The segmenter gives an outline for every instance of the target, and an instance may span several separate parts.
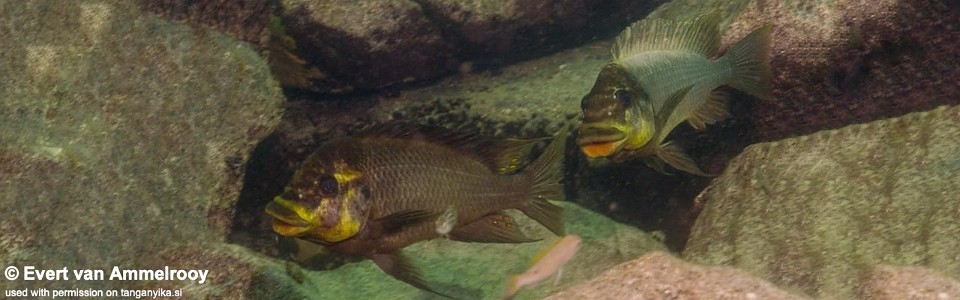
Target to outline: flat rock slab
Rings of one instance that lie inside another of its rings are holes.
[[[960,181],[960,107],[955,106],[834,130],[819,132],[811,135],[749,146],[695,201],[706,204],[693,229],[684,256],[693,262],[736,266],[780,285],[795,287],[815,296],[854,297],[876,264],[925,266],[954,278],[960,274]]]
[[[552,295],[546,299],[556,300],[573,299],[783,299],[805,299],[778,288],[771,283],[731,267],[702,266],[688,263],[667,253],[656,251],[647,254],[639,258],[619,265],[589,280]]]

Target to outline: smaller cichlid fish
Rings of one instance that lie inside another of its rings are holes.
[[[522,274],[510,276],[503,298],[504,299],[511,299],[518,291],[521,288],[534,285],[555,274],[556,274],[558,282],[562,272],[563,266],[569,262],[579,250],[582,240],[579,236],[573,235],[566,235],[545,248],[534,258],[534,262],[530,268]]]
[[[266,213],[273,218],[273,231],[282,236],[306,240],[322,245],[332,252],[370,259],[387,274],[416,287],[436,293],[419,275],[414,267],[401,255],[400,250],[414,243],[441,237],[470,242],[519,243],[535,241],[523,235],[504,210],[517,209],[558,235],[563,235],[562,208],[547,201],[561,198],[562,159],[567,130],[563,130],[544,150],[541,156],[521,170],[519,163],[541,139],[525,141],[514,140],[493,142],[427,128],[394,128],[329,142],[310,155],[297,171],[283,193],[266,206]]]
[[[679,170],[694,174],[706,175],[678,146],[663,141],[674,128],[685,121],[697,130],[729,116],[726,105],[726,96],[716,89],[722,85],[730,86],[760,99],[772,99],[769,54],[772,25],[763,26],[749,34],[728,50],[726,54],[717,58],[721,35],[718,28],[720,20],[719,14],[715,12],[689,20],[645,19],[632,24],[618,36],[612,48],[613,61],[602,68],[592,89],[582,100],[583,122],[577,139],[582,152],[589,158],[606,157],[618,162],[633,157],[641,157],[653,168],[664,173],[663,162]]]

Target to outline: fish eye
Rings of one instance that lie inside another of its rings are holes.
[[[362,195],[366,198],[370,198],[371,194],[370,188],[367,186],[363,186],[361,189],[361,191]]]
[[[630,92],[624,89],[617,89],[614,93],[614,97],[620,101],[624,106],[629,106],[631,102],[631,97]]]
[[[318,186],[321,196],[332,196],[338,194],[339,186],[339,182],[332,176],[327,176],[321,177],[318,181]]]

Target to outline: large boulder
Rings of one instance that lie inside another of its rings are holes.
[[[175,24],[148,14],[131,2],[99,1],[32,1],[0,3],[0,14],[5,18],[0,27],[0,109],[0,206],[5,215],[0,221],[0,265],[22,268],[33,266],[40,269],[105,270],[108,277],[114,266],[126,269],[156,269],[181,264],[177,257],[161,255],[183,247],[214,251],[222,246],[232,221],[246,163],[255,144],[273,130],[279,119],[282,94],[265,61],[249,45],[217,32]],[[78,288],[127,289],[150,288],[151,280],[77,280],[71,271],[67,280],[45,281],[2,280],[4,289],[22,288],[72,289]],[[209,264],[192,266],[210,270],[210,276],[225,279],[233,276],[225,265]],[[216,285],[176,281],[196,292]],[[201,298],[211,295],[197,292],[189,296]]]
[[[242,41],[248,42],[259,47],[266,41],[270,19],[276,7],[274,0],[212,0],[204,1],[182,0],[140,0],[142,7],[149,12],[157,14],[171,20],[186,22],[194,26],[209,26]]]
[[[403,88],[413,86],[458,72],[470,73],[479,70],[497,69],[505,64],[540,56],[614,34],[633,20],[646,13],[661,1],[604,1],[582,0],[538,1],[416,1],[410,0],[332,1],[282,0],[281,21],[307,63],[318,68],[325,76],[313,80],[315,84],[305,89],[328,94],[345,94],[350,92]]]
[[[869,283],[867,279],[877,264],[924,266],[954,278],[960,276],[960,205],[960,171],[960,155],[957,151],[960,138],[960,106],[952,106],[805,136],[749,146],[695,201],[706,204],[694,226],[684,254],[685,258],[697,263],[732,265],[781,285],[794,287],[812,295],[852,298]]]
[[[620,264],[589,280],[568,288],[547,298],[552,300],[573,299],[803,299],[803,297],[789,293],[764,280],[737,269],[729,267],[703,266],[688,263],[667,253],[655,251],[634,260]]]
[[[846,0],[812,1],[777,0],[771,1],[675,0],[658,8],[651,16],[664,17],[701,14],[717,9],[729,13],[727,32],[723,40],[725,47],[731,45],[754,29],[766,23],[774,24],[772,60],[776,101],[755,103],[744,117],[749,126],[743,126],[743,134],[755,140],[774,140],[931,109],[941,105],[960,105],[960,84],[954,78],[960,77],[960,60],[956,56],[960,48],[960,29],[956,25],[960,17],[960,7],[953,1],[909,0]]]
[[[345,84],[341,86],[316,87],[317,91],[329,93],[348,93],[357,88],[366,90],[375,89],[397,84],[434,79],[456,68],[457,63],[454,59],[454,47],[443,37],[437,24],[432,23],[421,6],[415,2],[407,0],[397,1],[380,0],[366,1],[335,0],[328,1],[283,0],[282,23],[288,34],[292,37],[304,59]]]

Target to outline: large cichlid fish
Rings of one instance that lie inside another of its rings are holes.
[[[719,14],[715,12],[691,20],[645,19],[634,23],[618,36],[612,48],[613,61],[602,68],[592,89],[582,100],[583,122],[577,139],[582,152],[590,158],[604,157],[619,161],[634,157],[644,158],[648,165],[664,173],[663,161],[679,170],[694,174],[706,175],[678,146],[663,141],[674,128],[686,120],[696,130],[728,116],[725,95],[715,89],[721,86],[729,86],[761,99],[773,99],[770,89],[771,73],[768,59],[772,24],[760,27],[745,37],[716,59],[721,36],[719,30]]]
[[[460,241],[514,243],[535,241],[522,234],[504,210],[517,209],[558,235],[563,235],[562,208],[547,201],[561,198],[562,160],[566,129],[546,147],[541,156],[521,170],[517,166],[540,140],[491,142],[462,135],[439,132],[435,129],[405,129],[385,131],[333,141],[316,150],[300,167],[283,193],[266,206],[266,211],[273,219],[273,230],[282,236],[298,238],[324,245],[332,252],[369,258],[386,273],[415,287],[434,292],[400,253],[401,249],[417,242],[442,237]],[[440,232],[437,223],[449,227]]]

